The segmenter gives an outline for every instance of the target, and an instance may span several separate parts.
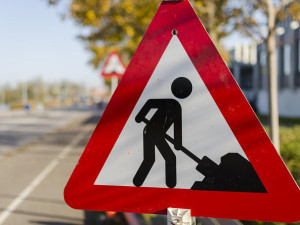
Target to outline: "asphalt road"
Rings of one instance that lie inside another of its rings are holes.
[[[67,206],[63,198],[63,190],[97,123],[101,115],[101,111],[89,110],[80,110],[59,110],[55,112],[47,112],[47,114],[25,114],[22,112],[17,112],[13,115],[6,115],[6,119],[0,114],[0,146],[5,146],[5,150],[0,158],[0,225],[81,225],[85,223],[84,211],[73,209]],[[232,220],[205,218],[197,218],[202,225],[243,225],[238,221]],[[159,218],[151,223],[158,225],[168,224],[165,216]],[[1,145],[6,135],[17,142],[11,141],[11,145]],[[134,214],[126,213],[124,215],[129,224],[136,224],[129,221],[135,218]],[[21,137],[17,136],[21,133]]]
[[[79,115],[74,116],[69,112],[69,118],[60,124],[55,126],[48,130],[43,132],[32,142],[27,144],[12,154],[5,155],[0,158],[0,225],[36,224],[47,225],[75,225],[84,223],[84,218],[83,211],[79,210],[75,210],[66,205],[63,198],[63,193],[64,187],[92,133],[101,114],[100,112],[90,111]],[[53,119],[56,123],[60,123],[59,120]]]
[[[19,111],[0,112],[0,156],[2,155],[9,154],[13,151],[26,145],[30,143],[34,140],[46,134],[62,127],[72,121],[87,115],[90,113],[90,108],[70,108],[42,111],[31,112]]]

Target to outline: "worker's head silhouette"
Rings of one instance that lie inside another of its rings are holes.
[[[173,81],[171,86],[171,90],[174,96],[181,99],[188,97],[191,94],[192,90],[192,84],[189,79],[188,79],[184,77],[181,77],[177,78]]]

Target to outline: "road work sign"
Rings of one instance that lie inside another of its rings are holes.
[[[75,169],[65,189],[65,198],[68,204],[77,209],[147,213],[166,213],[167,207],[191,209],[192,216],[210,217],[234,219],[276,221],[294,222],[300,219],[300,211],[297,205],[300,200],[299,189],[245,98],[188,1],[166,1],[162,3],[148,29],[124,75]]]
[[[103,67],[101,71],[101,76],[109,78],[114,77],[116,77],[121,78],[123,75],[126,69],[125,65],[122,60],[118,52],[115,51],[110,53],[104,63]]]

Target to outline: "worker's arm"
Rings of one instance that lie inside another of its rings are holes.
[[[177,150],[181,150],[182,148],[182,119],[181,106],[177,111],[176,116],[174,122],[174,148]]]
[[[157,108],[156,104],[154,103],[156,103],[154,99],[151,99],[147,101],[137,115],[136,114],[135,121],[138,123],[142,122],[145,117],[152,108]]]

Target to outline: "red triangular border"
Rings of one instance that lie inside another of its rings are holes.
[[[118,58],[120,62],[126,70],[126,67],[120,55],[117,51],[112,51],[114,52],[111,52],[105,61],[102,69],[100,73],[101,76],[106,78],[110,78],[115,76],[116,77],[120,78],[124,75],[123,74],[113,73],[105,73],[104,71],[106,66],[108,66],[108,64],[110,60],[110,59],[113,55],[117,55]]]
[[[188,1],[184,0],[176,2],[162,2],[156,14],[114,94],[105,111],[74,171],[65,189],[65,200],[72,208],[102,211],[107,210],[112,211],[146,213],[166,213],[167,207],[192,209],[192,216],[238,219],[293,222],[300,220],[300,209],[298,205],[300,201],[300,194],[299,189],[286,167],[245,98]],[[268,193],[253,193],[210,191],[198,191],[183,189],[153,188],[93,185],[97,177],[129,117],[135,105],[167,46],[172,36],[172,29],[177,29],[178,37],[217,105],[245,153],[258,174]]]

